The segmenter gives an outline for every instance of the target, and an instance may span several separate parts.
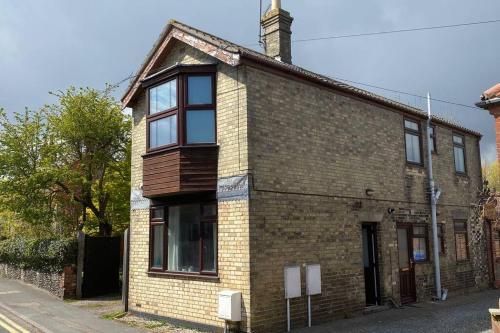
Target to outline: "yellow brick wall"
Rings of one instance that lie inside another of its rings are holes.
[[[131,310],[206,325],[222,327],[224,322],[217,317],[218,301],[218,292],[224,290],[235,290],[243,292],[243,329],[249,325],[250,291],[248,213],[248,202],[244,201],[220,202],[218,208],[218,261],[219,281],[199,278],[152,276],[147,275],[149,248],[149,209],[135,210],[131,211],[130,278],[129,305]],[[217,84],[217,142],[219,147],[218,177],[224,177],[242,174],[247,167],[246,106],[245,71],[240,68],[233,68],[220,63],[215,59],[180,42],[176,42],[159,67],[168,67],[178,62],[184,64],[208,64],[218,63]],[[139,189],[142,183],[143,155],[146,151],[146,102],[144,93],[133,106],[132,182],[132,189]]]
[[[429,227],[429,259],[432,248],[426,165],[417,167],[406,165],[403,114],[356,98],[249,66],[248,71],[249,163],[253,183],[250,202],[251,300],[252,332],[282,332],[286,327],[283,268],[287,265],[300,265],[302,269],[302,285],[305,293],[305,264],[318,264],[322,265],[323,294],[312,298],[314,324],[361,312],[365,306],[365,293],[362,250],[362,223],[370,216],[379,215],[378,226],[381,289],[383,302],[390,298],[399,301],[399,274],[396,229],[397,223],[423,223]],[[452,128],[437,124],[437,153],[433,157],[436,184],[443,190],[438,209],[438,222],[444,224],[446,252],[441,258],[443,286],[454,291],[486,287],[487,283],[485,256],[472,256],[468,262],[457,264],[455,258],[453,216],[457,210],[469,218],[469,234],[471,253],[485,253],[480,221],[475,220],[469,205],[476,200],[477,191],[481,185],[481,175],[478,137],[466,135],[467,176],[457,176],[454,171]],[[434,291],[433,260],[416,266],[417,300],[427,300]],[[307,323],[307,299],[304,294],[291,302],[292,327],[304,327]],[[373,197],[366,196],[366,189],[374,190]],[[425,129],[425,120],[420,123]]]

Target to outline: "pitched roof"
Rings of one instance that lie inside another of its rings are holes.
[[[140,89],[140,83],[148,74],[147,70],[156,55],[161,51],[162,47],[166,47],[166,40],[173,38],[180,40],[211,55],[220,60],[232,66],[238,66],[244,61],[254,62],[328,87],[349,94],[394,108],[419,117],[426,118],[427,114],[421,110],[398,102],[373,93],[313,72],[292,64],[288,64],[251,49],[236,44],[221,38],[197,29],[177,21],[171,20],[162,31],[158,39],[137,72],[121,100],[126,107]],[[440,123],[444,125],[449,126],[476,136],[481,137],[480,133],[466,128],[458,124],[437,116],[433,116],[432,119],[435,123]]]
[[[487,109],[491,106],[495,105],[500,104],[500,83],[498,83],[484,92],[481,96],[481,102],[476,103],[476,106]]]

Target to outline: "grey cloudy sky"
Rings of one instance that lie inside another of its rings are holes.
[[[51,90],[65,89],[68,85],[102,87],[107,83],[118,82],[136,70],[168,20],[173,18],[238,43],[247,44],[257,42],[259,0],[141,0],[93,0],[77,1],[55,0],[0,0],[0,106],[10,112],[39,107],[54,100],[46,93]],[[327,75],[424,95],[430,90],[434,98],[472,105],[477,101],[481,92],[500,81],[500,44],[498,40],[499,23],[487,25],[379,36],[299,43],[293,45],[294,64]],[[369,1],[363,0],[282,0],[284,8],[290,11],[294,19],[293,32],[296,39],[450,24],[500,19],[500,0],[430,0],[412,1],[390,0]],[[490,161],[496,158],[493,120],[485,111],[470,109],[434,102],[434,112],[484,134],[482,145],[483,159]],[[368,89],[413,106],[424,107],[425,101],[403,95]],[[121,96],[124,86],[117,91],[117,97]]]

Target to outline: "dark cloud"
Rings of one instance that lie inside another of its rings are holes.
[[[35,108],[52,101],[47,91],[63,89],[70,85],[99,87],[119,81],[136,70],[168,20],[173,18],[239,43],[250,44],[257,42],[259,0],[182,0],[144,1],[124,0],[120,1],[102,0],[75,1],[37,0],[16,1],[0,0],[0,105],[10,112],[28,107]],[[328,75],[424,95],[430,90],[434,97],[473,106],[483,90],[500,81],[498,30],[500,23],[452,29],[303,43],[296,43],[293,47],[294,62],[303,67]],[[493,0],[468,1],[428,0],[405,2],[398,0],[373,1],[359,0],[342,1],[322,0],[283,0],[283,5],[295,18],[293,28],[294,38],[305,38],[488,20],[500,18],[500,2]],[[463,108],[441,103],[433,103],[434,112],[484,134],[482,142],[483,157],[491,162],[495,157],[493,120],[485,111]],[[425,101],[402,95],[371,89],[376,92],[411,105],[425,107]],[[123,87],[116,94],[120,97]]]

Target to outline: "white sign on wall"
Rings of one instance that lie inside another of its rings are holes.
[[[313,295],[317,295],[321,294],[321,269],[319,264],[314,264],[316,265],[308,265],[306,268],[306,294],[310,296]]]
[[[249,196],[249,188],[248,175],[241,175],[239,176],[235,176],[223,178],[218,179],[217,188],[217,199],[220,201],[229,201],[244,200],[248,200]]]
[[[140,189],[131,189],[131,191],[130,206],[132,210],[149,209],[150,205],[150,200],[147,198],[143,197],[143,191]]]
[[[300,270],[300,266],[288,266],[284,268],[285,292],[285,298],[288,299],[294,298],[301,297],[301,283]]]

